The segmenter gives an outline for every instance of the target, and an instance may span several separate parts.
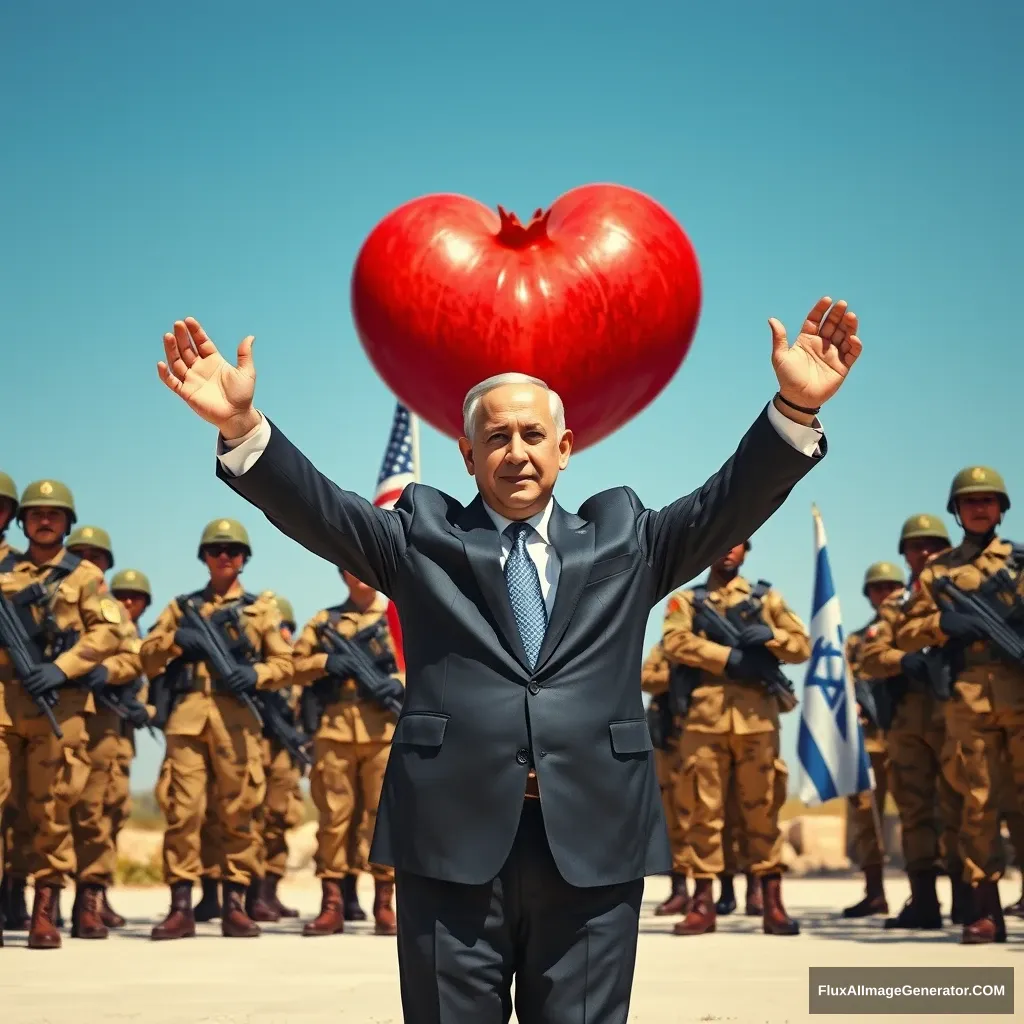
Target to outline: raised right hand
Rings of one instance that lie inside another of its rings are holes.
[[[252,355],[253,335],[242,340],[237,351],[237,366],[232,366],[219,352],[199,323],[193,317],[174,323],[173,333],[164,334],[165,360],[157,363],[159,377],[167,387],[181,398],[202,418],[218,428],[223,437],[228,440],[243,436],[260,422],[259,413],[252,407],[256,375]]]

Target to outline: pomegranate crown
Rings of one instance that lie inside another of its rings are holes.
[[[547,239],[547,225],[551,210],[544,211],[540,208],[536,209],[528,223],[523,225],[515,213],[509,213],[499,204],[497,208],[500,220],[500,226],[497,236],[498,241],[510,248],[524,248],[538,243]]]

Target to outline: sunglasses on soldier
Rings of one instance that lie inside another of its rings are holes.
[[[226,555],[230,558],[234,558],[245,554],[246,550],[244,546],[232,543],[216,543],[204,545],[204,552],[212,557],[218,557],[222,555]]]

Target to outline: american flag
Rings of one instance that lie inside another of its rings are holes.
[[[397,402],[390,434],[382,462],[373,503],[376,506],[387,509],[393,508],[406,486],[419,479],[418,420],[402,403]],[[395,642],[399,668],[405,670],[401,628],[397,610],[393,602],[389,601],[387,609],[388,624]]]

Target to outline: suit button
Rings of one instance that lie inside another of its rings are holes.
[[[535,695],[540,691],[540,687],[536,682],[531,682],[528,687],[530,694]]]
[[[519,764],[526,765],[529,760],[529,752],[524,748],[520,748],[516,754],[516,759]]]

